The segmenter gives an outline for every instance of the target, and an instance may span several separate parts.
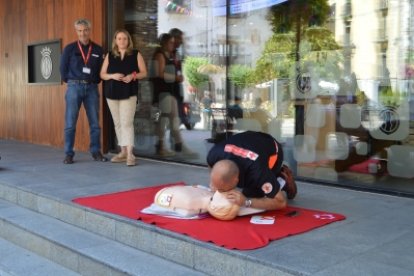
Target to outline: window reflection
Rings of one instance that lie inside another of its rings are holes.
[[[134,43],[149,63],[159,35],[175,27],[184,31],[183,44],[178,50],[182,58],[184,81],[182,85],[182,95],[188,110],[187,125],[181,120],[180,131],[185,142],[193,150],[199,153],[198,157],[176,156],[164,158],[204,165],[209,141],[244,130],[256,130],[268,132],[285,144],[289,162],[300,177],[357,186],[377,185],[386,190],[414,193],[414,186],[407,185],[414,176],[402,164],[412,163],[414,141],[414,5],[412,1],[388,1],[314,0],[310,1],[280,0],[247,0],[243,1],[203,0],[194,1],[180,0],[136,0],[132,1],[113,1],[121,11],[122,21],[118,18],[114,24],[124,25],[133,35]],[[140,89],[135,123],[136,131],[136,149],[140,155],[155,156],[155,130],[157,111],[153,105],[154,89],[149,81],[142,81]]]

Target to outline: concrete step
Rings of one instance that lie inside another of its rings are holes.
[[[84,230],[91,235],[97,235],[101,238],[137,249],[189,268],[191,272],[198,271],[211,275],[284,275],[296,275],[298,273],[285,268],[277,266],[273,263],[267,262],[255,257],[249,256],[239,251],[230,250],[193,239],[189,237],[156,227],[156,226],[87,208],[68,201],[52,198],[48,196],[34,193],[23,188],[0,183],[0,198],[33,211],[58,220],[77,228],[76,231]],[[57,234],[51,231],[43,235],[52,237]],[[67,233],[72,239],[64,248],[74,241],[74,234]],[[69,257],[73,252],[69,252]]]
[[[57,275],[62,276],[79,276],[82,275],[57,264],[32,252],[7,241],[3,239],[0,239],[0,276],[25,276],[29,275],[34,276]]]
[[[0,199],[0,237],[14,244],[32,252],[57,264],[82,275],[206,275],[192,269],[147,253],[79,228],[69,224],[6,201]],[[43,274],[47,275],[63,275],[61,274]],[[29,273],[25,275],[33,275]]]

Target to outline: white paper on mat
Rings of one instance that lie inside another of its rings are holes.
[[[176,208],[174,209],[164,208],[159,206],[155,204],[151,204],[150,206],[145,208],[140,211],[141,213],[158,215],[171,218],[184,219],[201,219],[206,217],[209,215],[206,213],[201,213],[201,214],[186,210]]]
[[[208,213],[198,213],[193,210],[187,210],[175,208],[176,209],[165,208],[160,206],[153,203],[148,207],[145,208],[140,211],[141,213],[158,215],[171,218],[184,219],[201,219],[209,216]],[[261,209],[241,207],[239,211],[238,216],[243,216],[248,215],[255,214],[265,211]]]

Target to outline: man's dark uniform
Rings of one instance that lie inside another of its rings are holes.
[[[268,197],[273,198],[279,192],[285,181],[280,175],[283,163],[283,152],[281,144],[274,139],[271,135],[260,132],[247,131],[229,137],[229,138],[213,146],[207,157],[207,163],[211,168],[218,161],[225,159],[234,161],[238,166],[240,171],[238,187],[242,189],[243,194],[247,197],[255,197],[253,198]]]

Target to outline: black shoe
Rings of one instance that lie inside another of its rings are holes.
[[[182,143],[176,143],[174,146],[174,151],[179,152],[181,152],[183,148]]]
[[[73,158],[74,157],[70,155],[66,155],[65,159],[63,161],[64,164],[72,164],[74,163]]]
[[[92,157],[94,160],[94,161],[107,162],[108,160],[108,158],[104,156],[99,152],[95,153],[94,154],[93,152]]]

